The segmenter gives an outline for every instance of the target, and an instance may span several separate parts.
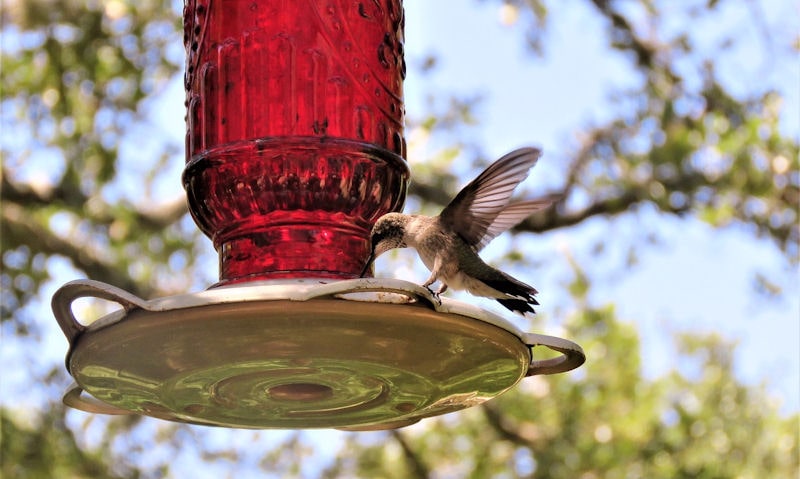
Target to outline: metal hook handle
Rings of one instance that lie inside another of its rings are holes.
[[[529,366],[526,376],[556,374],[572,370],[580,366],[585,362],[586,358],[584,351],[578,344],[568,340],[556,337],[532,333],[524,333],[522,338],[527,345],[531,348],[531,354],[535,346],[544,346],[554,351],[560,352],[561,356],[544,360],[532,360]]]
[[[77,321],[72,310],[72,303],[77,299],[84,297],[103,299],[118,303],[127,311],[137,308],[146,309],[146,301],[134,295],[119,288],[97,281],[85,279],[81,279],[66,283],[54,293],[51,303],[53,312],[58,323],[69,342],[71,346],[75,339],[86,330],[86,326]]]
[[[90,396],[85,394],[83,388],[74,382],[67,390],[62,399],[63,403],[68,406],[85,412],[94,413],[114,415],[131,415],[136,413],[127,410],[115,407]]]

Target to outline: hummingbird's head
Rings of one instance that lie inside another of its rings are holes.
[[[407,215],[396,213],[389,213],[378,219],[371,232],[371,253],[374,259],[390,249],[407,247],[404,241],[405,229],[408,220]]]
[[[405,231],[406,225],[408,221],[408,216],[400,213],[388,213],[378,219],[371,231],[370,238],[371,243],[370,248],[370,255],[360,276],[363,277],[373,260],[390,249],[399,248],[403,248],[407,246],[404,241]]]

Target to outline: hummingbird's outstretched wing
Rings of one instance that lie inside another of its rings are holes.
[[[467,243],[478,250],[503,231],[519,222],[527,216],[521,216],[525,210],[530,213],[545,206],[533,206],[531,202],[524,202],[508,207],[508,203],[515,187],[528,176],[530,170],[536,163],[541,155],[541,149],[528,147],[515,150],[500,158],[460,191],[440,215],[443,225],[460,235]]]
[[[476,250],[480,250],[498,235],[515,226],[537,211],[545,208],[557,201],[563,196],[560,195],[553,195],[539,199],[517,202],[510,204],[497,215],[492,223],[486,230],[483,236],[475,246]]]

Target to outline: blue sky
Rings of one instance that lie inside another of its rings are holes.
[[[620,318],[636,323],[642,335],[645,370],[653,376],[664,372],[675,363],[669,333],[688,330],[703,333],[716,332],[738,342],[737,370],[742,378],[752,384],[766,378],[771,391],[782,398],[785,412],[800,409],[800,302],[797,270],[788,266],[775,245],[735,226],[716,231],[698,221],[656,218],[654,213],[616,218],[608,225],[598,220],[568,231],[552,233],[525,246],[541,257],[550,248],[569,250],[594,279],[592,298],[597,304],[616,303]],[[558,161],[565,161],[575,131],[589,122],[599,122],[613,115],[618,107],[609,98],[609,92],[637,84],[625,58],[604,48],[603,27],[596,14],[585,9],[582,2],[566,2],[552,7],[544,57],[533,62],[522,41],[522,22],[504,26],[501,11],[494,3],[480,3],[478,8],[452,9],[452,3],[406,0],[406,45],[410,60],[433,52],[442,59],[431,78],[410,76],[406,83],[407,109],[411,118],[422,106],[422,92],[433,88],[482,93],[483,100],[478,109],[480,124],[473,132],[488,154],[497,157],[518,146],[534,143],[543,147],[546,154],[523,187],[534,194],[548,191],[546,187],[560,183]],[[796,61],[772,65],[764,48],[759,26],[750,20],[751,10],[733,1],[733,8],[723,8],[717,23],[706,21],[696,43],[708,49],[723,32],[739,26],[744,46],[719,61],[721,71],[734,92],[745,92],[754,85],[776,88],[785,98],[781,130],[798,137],[800,66]],[[655,229],[661,238],[660,246],[642,249],[639,265],[630,271],[622,267],[627,246],[643,226]],[[768,1],[759,3],[768,24],[787,27],[781,18],[797,18],[797,11],[785,2]],[[763,273],[787,292],[780,302],[769,302],[754,293],[754,274]],[[535,279],[537,286],[564,307],[568,297],[555,291],[566,272],[557,267],[547,272],[553,276]],[[593,242],[612,231],[620,241],[610,241],[610,252],[600,259],[588,253]],[[502,237],[489,246],[484,256],[502,255],[504,244]],[[776,27],[773,42],[788,43],[787,31]],[[431,154],[437,145],[433,142],[421,152]],[[414,278],[425,279],[425,272],[418,267]],[[409,155],[413,174],[414,148]]]

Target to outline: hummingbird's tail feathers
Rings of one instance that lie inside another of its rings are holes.
[[[510,296],[531,301],[535,301],[533,297],[539,292],[535,288],[522,282],[499,270],[492,268],[491,273],[478,278],[487,285]]]
[[[484,283],[494,289],[510,296],[509,298],[496,298],[499,303],[513,312],[518,312],[524,315],[527,312],[535,314],[532,305],[540,305],[534,296],[538,293],[535,288],[522,282],[499,270],[495,270],[496,274],[491,278],[480,278]]]
[[[534,299],[531,304],[527,301],[522,299],[497,299],[498,302],[506,308],[513,312],[517,312],[523,315],[527,313],[535,314],[535,311],[531,305],[532,304],[539,305]]]

